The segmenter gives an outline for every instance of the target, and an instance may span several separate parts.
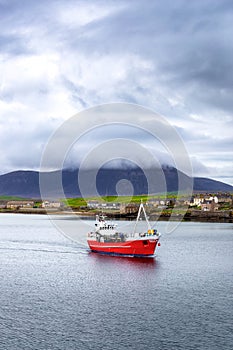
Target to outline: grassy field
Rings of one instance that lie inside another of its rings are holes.
[[[120,197],[114,196],[93,197],[87,198],[69,198],[65,200],[60,200],[65,203],[64,204],[70,206],[68,207],[76,208],[85,207],[87,206],[87,202],[91,201],[106,202],[116,202],[126,204],[132,203],[139,204],[142,200],[144,203],[151,199],[161,199],[159,200],[170,199],[176,197],[177,195],[178,194],[172,192],[170,193],[163,193],[156,195],[140,195],[131,197],[129,196],[118,196]],[[18,197],[10,196],[0,196],[0,201],[10,201],[31,200],[27,198],[28,199]],[[35,205],[36,206],[40,206],[40,201],[36,200]]]
[[[168,194],[150,195],[142,195],[130,197],[131,196],[118,196],[120,197],[114,196],[93,197],[82,199],[84,198],[71,198],[64,201],[64,203],[71,207],[76,208],[84,206],[86,206],[89,201],[108,202],[115,202],[113,201],[120,203],[132,203],[139,204],[142,200],[144,203],[151,199],[160,199],[160,200],[173,198],[176,197],[176,193],[166,193]]]
[[[115,202],[113,201],[120,203],[140,203],[141,201],[145,202],[149,200],[154,198],[154,199],[158,198],[162,200],[162,199],[169,198],[173,198],[177,194],[171,193],[167,194],[163,194],[150,196],[151,195],[144,195],[129,197],[131,196],[119,196],[121,197],[113,196],[94,197],[86,198],[69,198],[65,200],[62,200],[64,203],[72,207],[79,207],[86,206],[87,202],[97,200],[95,201],[104,202]],[[30,200],[29,198],[25,198],[12,196],[0,196],[0,201],[15,201]],[[38,199],[36,202],[40,203],[39,202]]]
[[[20,198],[22,197],[7,196],[0,196],[0,201],[17,201],[28,200],[30,199]]]

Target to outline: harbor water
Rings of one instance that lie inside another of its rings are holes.
[[[165,222],[158,222],[158,229],[162,233],[161,246],[157,248],[155,258],[133,258],[105,256],[90,252],[86,244],[86,235],[79,220],[62,217],[56,219],[65,222],[81,236],[79,242],[73,242],[61,234],[49,217],[42,215],[0,214],[0,350],[7,350],[43,350],[81,350],[94,349],[98,350],[149,349],[172,349],[189,350],[194,349],[231,350],[233,342],[233,223],[200,223],[186,222],[180,223],[173,233],[165,234]]]

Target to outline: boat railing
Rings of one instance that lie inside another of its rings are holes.
[[[128,237],[133,238],[146,237],[159,236],[159,235],[158,231],[154,229],[151,229],[145,232],[133,232],[129,234],[128,233]]]

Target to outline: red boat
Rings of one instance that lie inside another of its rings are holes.
[[[133,232],[129,234],[120,232],[117,231],[117,225],[109,222],[105,220],[105,216],[101,215],[96,215],[95,231],[88,233],[88,237],[87,241],[91,251],[100,253],[104,254],[132,256],[138,256],[143,257],[150,256],[154,255],[155,249],[159,241],[160,235],[155,229],[152,229],[149,222],[144,208],[143,203],[141,203],[139,209],[138,213],[137,218]],[[145,219],[147,223],[147,228],[146,232],[136,232],[137,223],[140,218],[141,212],[143,212]]]

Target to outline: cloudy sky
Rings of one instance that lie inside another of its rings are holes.
[[[0,148],[0,174],[17,169],[38,169],[43,148],[51,135],[62,123],[76,113],[90,107],[109,102],[128,102],[138,104],[162,114],[181,136],[189,153],[196,176],[206,176],[222,181],[233,184],[232,167],[233,79],[233,2],[229,0],[162,0],[147,1],[137,0],[111,1],[43,0],[39,1],[21,0],[0,0]]]

